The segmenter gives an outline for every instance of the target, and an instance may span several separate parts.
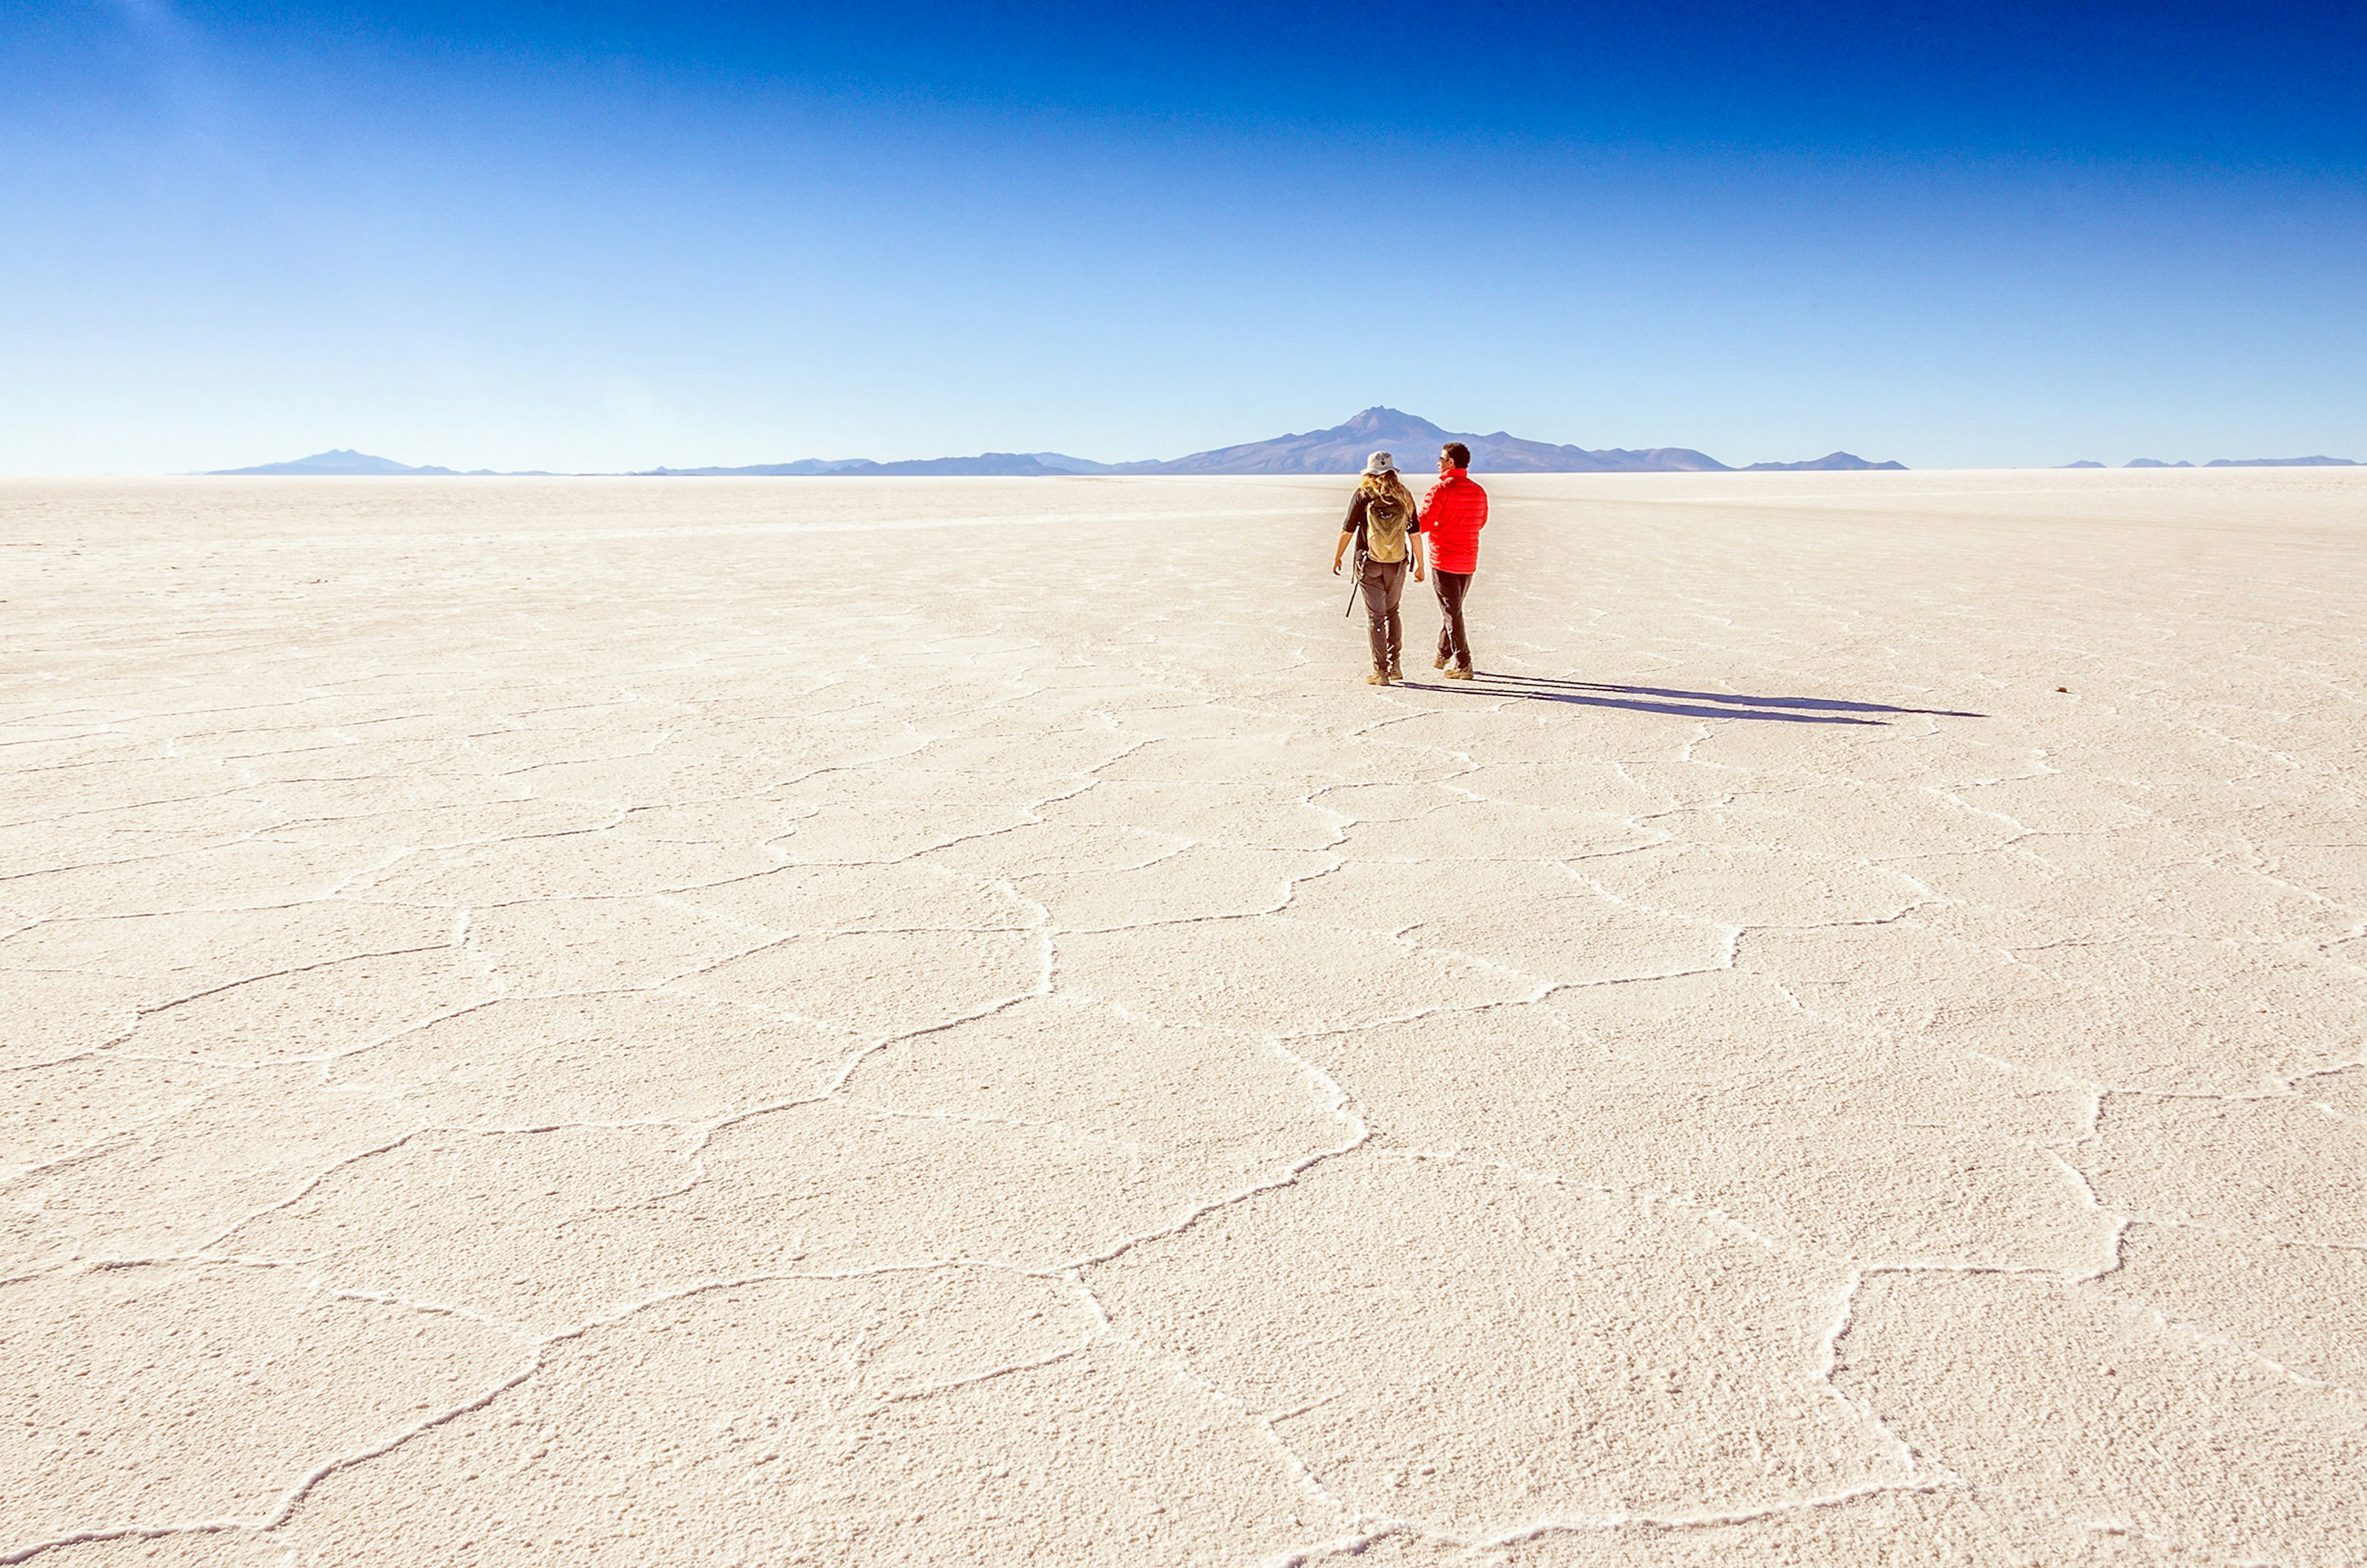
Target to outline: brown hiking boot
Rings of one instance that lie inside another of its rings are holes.
[[[1468,681],[1474,678],[1474,671],[1467,667],[1445,670],[1444,679]]]
[[[1391,683],[1391,678],[1386,671],[1376,671],[1366,677],[1366,684],[1386,686]]]
[[[1442,671],[1446,668],[1448,660],[1446,654],[1441,653],[1435,657],[1433,668]]]
[[[1391,683],[1402,682],[1404,678],[1400,665],[1393,660],[1387,671]]]

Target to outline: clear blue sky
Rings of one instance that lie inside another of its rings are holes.
[[[1107,459],[1159,456],[1327,424],[1378,401],[1465,428],[1600,446],[1693,445],[1733,463],[1851,450],[1924,467],[2367,451],[2367,5],[865,5],[730,6],[0,4],[0,472],[161,472],[278,459],[337,445],[452,467],[591,468],[1050,448]]]

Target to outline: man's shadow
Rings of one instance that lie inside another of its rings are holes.
[[[1888,720],[1857,715],[1909,715],[1980,718],[1987,715],[1952,710],[1931,710],[1814,697],[1767,697],[1610,684],[1482,671],[1471,682],[1404,682],[1400,683],[1427,692],[1452,692],[1612,708],[1696,718],[1755,719],[1784,722],[1883,727]]]

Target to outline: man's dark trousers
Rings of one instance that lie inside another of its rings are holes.
[[[1438,647],[1438,657],[1446,666],[1470,670],[1474,668],[1464,620],[1464,600],[1475,573],[1458,573],[1433,570],[1432,577],[1444,618]]]

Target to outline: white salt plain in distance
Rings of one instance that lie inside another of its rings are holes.
[[[1470,607],[1480,679],[1434,680],[1428,591],[1408,592],[1408,684],[1376,690],[1330,558],[1345,479],[0,481],[0,1559],[52,1564],[1031,1562],[2010,1563],[2367,1561],[2367,473],[2242,471],[1486,477],[1495,502]]]

